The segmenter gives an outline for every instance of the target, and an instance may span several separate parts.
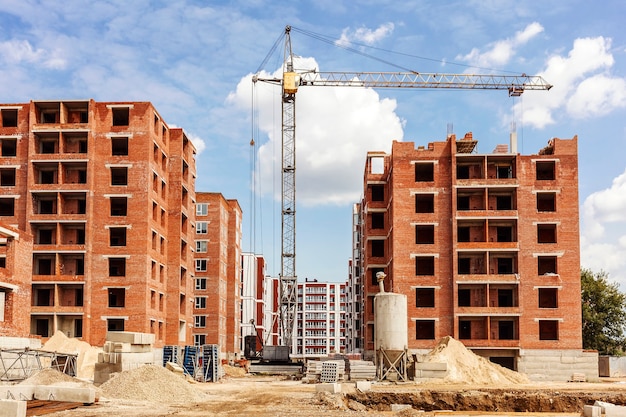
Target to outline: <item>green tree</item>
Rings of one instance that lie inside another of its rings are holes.
[[[609,283],[607,272],[594,273],[588,269],[581,269],[582,315],[582,325],[583,349],[597,349],[600,354],[611,355],[624,355],[626,340],[624,333],[626,325],[626,313],[625,306],[626,296],[620,292],[617,283]]]

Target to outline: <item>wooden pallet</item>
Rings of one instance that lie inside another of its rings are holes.
[[[58,401],[36,400],[27,401],[27,409],[26,416],[39,416],[61,411],[73,409],[83,406],[85,404],[78,402],[64,402]]]

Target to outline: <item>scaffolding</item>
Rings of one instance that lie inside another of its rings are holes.
[[[67,375],[75,377],[77,372],[77,354],[69,354],[45,351],[26,348],[20,349],[0,349],[0,381],[21,381],[26,379],[38,372],[44,369],[54,369]]]

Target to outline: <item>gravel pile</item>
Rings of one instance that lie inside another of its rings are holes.
[[[164,368],[154,365],[145,365],[138,368],[116,374],[110,379],[100,386],[104,397],[133,400],[149,401],[162,403],[181,402],[194,402],[206,400],[206,394],[179,376]]]

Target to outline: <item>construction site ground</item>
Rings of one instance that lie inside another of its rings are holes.
[[[342,382],[341,394],[317,392],[315,384],[308,384],[282,376],[255,376],[248,374],[239,376],[226,376],[216,383],[190,383],[205,397],[198,401],[186,402],[106,398],[100,391],[101,397],[96,404],[50,414],[48,416],[96,417],[107,416],[140,416],[144,417],[169,416],[189,417],[212,416],[347,416],[351,415],[372,416],[420,416],[425,417],[439,415],[498,416],[512,416],[520,413],[525,416],[581,416],[584,404],[593,404],[596,400],[608,402],[618,405],[626,405],[626,380],[613,379],[594,382],[556,383],[543,382],[504,387],[455,384],[441,382],[373,383],[370,392],[357,392],[354,383]],[[412,408],[399,411],[391,411],[391,404],[410,404]],[[162,388],[175,390],[174,386]]]

